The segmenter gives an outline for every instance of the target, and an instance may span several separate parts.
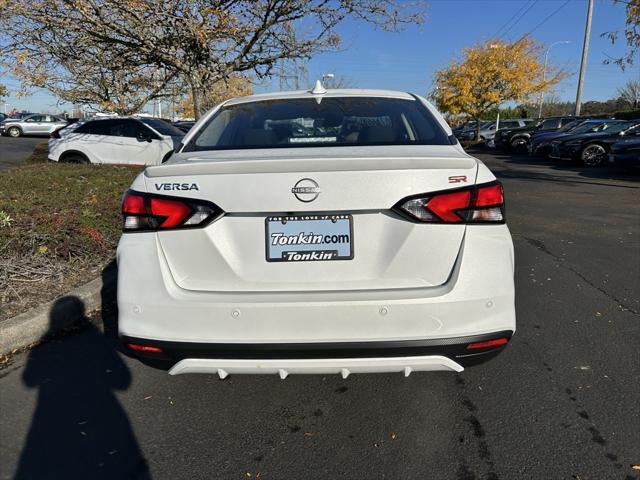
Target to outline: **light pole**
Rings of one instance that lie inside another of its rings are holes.
[[[586,72],[586,68],[589,44],[590,40],[591,24],[593,8],[593,0],[589,0],[583,45],[582,56],[579,75],[574,116],[580,116],[583,85],[584,77]]]
[[[543,82],[546,81],[546,71],[548,63],[548,56],[550,51],[554,45],[561,44],[567,44],[571,41],[558,41],[551,44],[547,49],[545,55],[545,60],[543,70]],[[542,118],[542,110],[544,98],[544,93],[545,92],[541,91],[540,96],[539,107],[538,118]]]

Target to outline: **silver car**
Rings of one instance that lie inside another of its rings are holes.
[[[487,140],[487,138],[493,138],[495,131],[495,122],[485,121],[480,124],[480,141],[483,142]],[[459,140],[464,141],[470,141],[475,139],[476,134],[476,130],[475,125],[471,128],[463,130],[459,137]]]
[[[25,135],[48,135],[56,130],[66,126],[68,122],[63,118],[51,115],[43,114],[34,114],[20,119],[6,119],[0,123],[0,134],[16,138]]]

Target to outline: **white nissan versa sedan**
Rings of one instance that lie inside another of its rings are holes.
[[[118,247],[118,285],[119,335],[129,351],[147,363],[169,369],[169,374],[214,373],[222,378],[235,373],[299,374],[303,373],[342,374],[366,372],[462,371],[465,366],[490,358],[502,350],[515,332],[513,247],[505,216],[502,186],[484,164],[465,153],[438,112],[424,99],[413,94],[371,90],[325,90],[319,82],[313,90],[252,96],[228,100],[204,116],[185,137],[177,152],[164,165],[148,167],[136,178],[123,200],[124,231]]]

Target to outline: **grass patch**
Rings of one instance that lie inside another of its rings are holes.
[[[29,164],[34,163],[44,163],[48,162],[48,141],[44,141],[38,144],[37,144],[34,150],[30,156],[24,161]]]
[[[0,320],[10,317],[38,304],[52,299],[98,275],[104,266],[112,259],[121,230],[120,202],[123,192],[127,190],[135,176],[141,171],[141,167],[106,165],[87,165],[48,163],[37,163],[47,156],[46,142],[43,147],[38,145],[25,166],[0,173]]]

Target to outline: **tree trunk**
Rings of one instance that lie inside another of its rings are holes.
[[[200,118],[201,114],[201,101],[200,103],[201,91],[197,86],[192,83],[191,88],[193,108],[194,117],[196,121]]]
[[[480,120],[481,119],[473,117],[476,122],[476,129],[475,142],[478,143],[480,142]]]

